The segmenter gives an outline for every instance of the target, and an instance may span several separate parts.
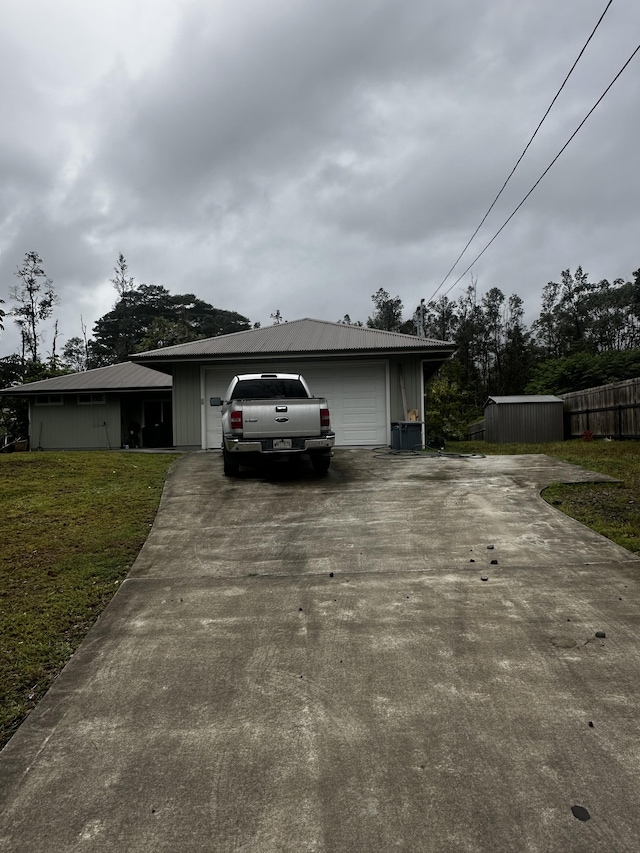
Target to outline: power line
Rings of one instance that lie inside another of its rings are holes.
[[[470,238],[443,279],[428,301],[433,299],[451,274],[467,250],[491,212],[515,172],[562,91],[585,51],[613,1],[609,0],[607,5],[566,76],[562,84],[556,93],[543,116],[502,186]]]
[[[578,133],[586,122],[633,59],[640,50],[640,44],[639,44],[607,87],[600,97],[589,111],[563,146],[535,183],[499,229],[466,269],[448,289],[444,295],[446,296],[461,280],[491,245],[527,200]]]

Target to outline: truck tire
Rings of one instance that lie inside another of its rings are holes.
[[[325,475],[328,471],[330,466],[331,458],[330,454],[320,453],[311,454],[311,460],[314,472],[318,475],[321,476]]]
[[[236,477],[239,473],[239,464],[238,460],[234,458],[223,448],[223,465],[224,475],[228,477]]]

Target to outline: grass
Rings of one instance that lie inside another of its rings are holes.
[[[518,444],[502,445],[483,442],[453,442],[447,445],[447,451],[483,453],[489,455],[544,453],[548,455],[618,479],[619,483],[552,485],[543,491],[542,496],[551,504],[572,517],[634,553],[640,554],[640,442],[594,441],[573,440],[544,444]]]
[[[167,471],[176,457],[172,454],[144,454],[109,452],[67,452],[63,453],[18,453],[0,456],[0,592],[0,748],[4,744],[49,687],[125,577],[146,538],[155,517]]]

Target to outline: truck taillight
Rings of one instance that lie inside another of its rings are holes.
[[[231,411],[230,420],[231,430],[239,429],[243,429],[243,416],[241,410]]]
[[[320,424],[322,429],[330,429],[330,412],[328,408],[320,408]]]

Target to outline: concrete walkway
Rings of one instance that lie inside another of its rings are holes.
[[[130,575],[57,682],[0,755],[0,850],[4,853],[95,851],[101,853],[292,851],[363,853],[395,851],[638,851],[640,835],[640,731],[637,712],[640,677],[640,560],[553,509],[538,496],[549,482],[606,479],[543,456],[398,461],[365,451],[338,450],[328,478],[317,480],[308,469],[266,477],[252,472],[228,481],[217,453],[183,455],[170,472],[155,526]]]

